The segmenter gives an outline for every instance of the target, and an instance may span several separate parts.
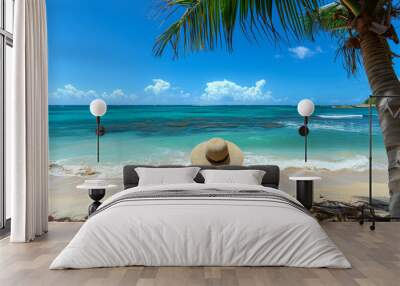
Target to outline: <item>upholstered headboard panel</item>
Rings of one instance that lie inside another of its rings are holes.
[[[254,165],[250,166],[196,166],[202,169],[212,169],[235,170],[247,170],[251,169],[262,170],[267,171],[262,181],[262,185],[266,187],[270,187],[278,189],[279,187],[280,174],[280,170],[278,166],[272,165]],[[124,189],[135,187],[138,185],[139,179],[138,175],[135,170],[136,167],[161,168],[180,168],[186,166],[172,165],[155,166],[137,165],[128,165],[124,167],[123,173],[123,177]],[[200,173],[199,173],[195,179],[196,183],[204,183],[204,179]]]

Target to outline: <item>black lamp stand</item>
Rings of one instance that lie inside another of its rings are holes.
[[[99,152],[100,138],[100,116],[96,116],[96,127],[97,143],[97,161],[99,164],[100,156]]]
[[[371,221],[370,230],[375,230],[376,226],[376,221],[375,210],[373,206],[372,197],[372,182],[373,176],[372,171],[373,141],[373,133],[372,135],[373,130],[372,107],[372,99],[376,97],[370,95],[369,100],[369,153],[369,157],[368,155],[369,161],[369,198],[368,203],[367,205],[363,205],[361,211],[361,216],[360,225],[364,225],[365,215],[365,209],[369,209],[371,217]]]
[[[304,154],[305,162],[307,162],[308,158],[308,136],[309,132],[308,123],[308,116],[304,117],[304,125],[299,128],[299,134],[304,137],[305,141],[305,145]]]
[[[393,98],[398,98],[398,96],[375,96],[371,95],[369,98],[369,197],[368,204],[362,206],[361,213],[361,218],[359,222],[361,225],[364,224],[365,219],[365,215],[364,213],[365,209],[370,210],[371,222],[370,229],[375,231],[376,225],[376,221],[382,220],[385,221],[391,221],[391,219],[400,219],[395,217],[390,217],[386,219],[375,215],[375,209],[373,203],[373,187],[372,183],[373,177],[373,138],[373,126],[372,99]]]

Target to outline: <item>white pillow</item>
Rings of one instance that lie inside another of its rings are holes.
[[[261,185],[264,176],[267,172],[260,170],[203,170],[199,173],[201,173],[205,180],[205,184],[215,183],[238,184],[257,185]]]
[[[194,180],[200,169],[201,168],[195,167],[169,168],[156,168],[136,167],[135,170],[139,177],[139,186],[159,185],[172,184],[176,184],[195,183]]]

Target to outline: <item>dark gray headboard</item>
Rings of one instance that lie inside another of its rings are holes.
[[[196,166],[202,169],[212,169],[235,170],[247,170],[251,169],[262,170],[267,171],[263,179],[262,184],[263,186],[270,187],[278,189],[279,187],[280,174],[280,170],[278,166],[272,165],[254,165],[250,166]],[[123,173],[123,177],[124,189],[132,188],[138,186],[139,178],[135,170],[136,167],[161,168],[180,168],[186,166],[172,165],[155,166],[137,165],[128,165],[124,167]],[[204,179],[200,173],[199,173],[195,179],[196,183],[204,183]]]

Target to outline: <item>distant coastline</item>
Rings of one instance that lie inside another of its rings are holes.
[[[376,98],[369,98],[364,101],[364,102],[360,104],[350,105],[333,105],[332,108],[340,109],[344,109],[361,108],[368,108],[370,107],[370,103],[372,103],[371,106],[374,107],[376,106]]]
[[[364,104],[350,105],[333,105],[332,108],[340,109],[344,109],[361,108],[369,108],[370,105],[368,104],[362,103]],[[372,107],[375,107],[375,104],[373,104]]]

